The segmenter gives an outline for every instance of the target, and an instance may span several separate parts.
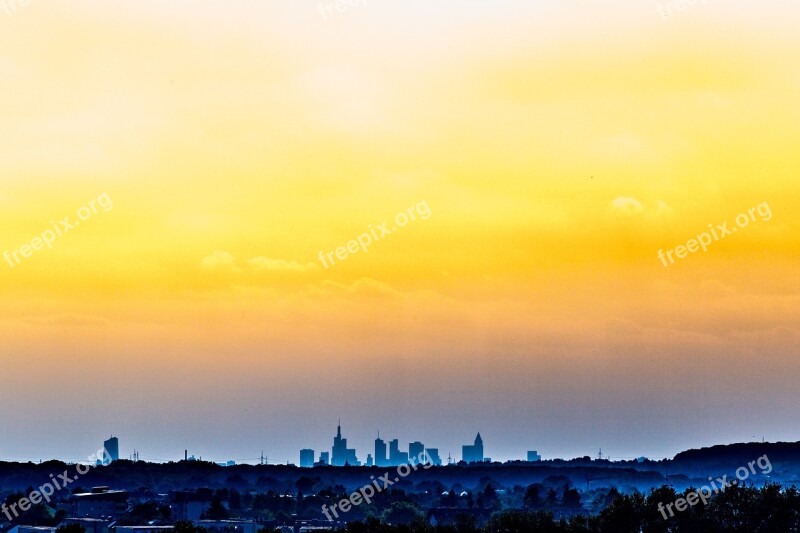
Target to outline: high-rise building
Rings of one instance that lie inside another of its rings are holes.
[[[438,448],[427,448],[425,454],[426,452],[426,463],[431,464],[435,466],[442,466],[442,461],[440,457]]]
[[[416,441],[409,444],[409,460],[414,463],[423,463],[425,459],[424,456],[424,451],[425,449],[423,443]]]
[[[330,461],[329,456],[329,452],[321,452],[320,455],[319,459],[319,463],[322,465],[329,465]]]
[[[108,440],[104,441],[105,456],[102,459],[102,463],[106,465],[119,460],[119,447],[118,438],[112,435]]]
[[[356,455],[356,450],[347,448],[347,439],[343,438],[342,439],[340,423],[337,428],[337,434],[334,440],[331,457],[331,465],[336,466],[343,466],[347,465],[352,466],[359,466],[360,464]]]
[[[386,442],[379,437],[375,439],[374,457],[375,465],[380,467],[388,465],[387,454],[387,449]]]
[[[373,459],[371,454],[368,454],[367,457],[366,461],[365,466],[370,467],[374,466],[373,465]]]
[[[314,466],[314,462],[315,452],[313,449],[300,449],[300,468],[309,468]]]
[[[402,455],[399,448],[399,439],[394,439],[389,442],[389,453],[388,466],[398,466],[403,463],[402,459]]]
[[[462,445],[462,460],[468,463],[484,462],[484,455],[483,442],[479,432],[476,437],[473,445]]]
[[[527,454],[527,461],[530,462],[536,462],[541,460],[541,455],[538,454],[537,451],[528,451]]]

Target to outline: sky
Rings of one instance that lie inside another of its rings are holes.
[[[338,422],[363,461],[376,436],[421,442],[457,459],[480,430],[488,457],[506,461],[536,449],[546,458],[603,454],[612,458],[669,457],[686,448],[755,440],[800,441],[799,288],[800,44],[797,2],[712,0],[683,5],[657,1],[361,0],[346,4],[306,0],[8,1],[0,2],[0,83],[0,459],[83,459],[112,433],[120,438],[120,455],[160,461],[182,458],[184,451],[213,460],[253,461],[264,451],[271,461],[298,461],[298,449],[329,450]]]

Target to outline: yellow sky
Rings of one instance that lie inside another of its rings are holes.
[[[0,421],[19,427],[19,441],[7,444],[14,453],[58,454],[57,446],[34,447],[49,426],[64,427],[80,457],[92,431],[106,434],[116,423],[160,453],[186,439],[206,440],[204,416],[235,417],[246,407],[273,417],[275,430],[286,431],[299,413],[320,424],[349,415],[354,437],[368,439],[377,422],[433,440],[470,438],[476,428],[491,427],[499,458],[535,441],[565,454],[601,444],[666,454],[693,444],[747,438],[756,431],[793,437],[767,406],[797,401],[798,269],[800,89],[798,7],[788,2],[704,1],[662,18],[656,1],[366,1],[339,12],[315,1],[31,2],[0,14],[0,251],[14,252],[103,194],[113,203],[30,257],[0,261],[0,323],[4,411]],[[665,268],[657,255],[766,202],[771,214]],[[421,202],[430,213],[327,268],[317,256],[336,249]],[[160,447],[137,414],[143,408],[163,409],[160,431],[179,420],[189,429]],[[241,448],[273,445],[288,456],[320,433],[312,426],[285,444],[255,431]],[[694,418],[656,423],[657,413],[699,404]],[[393,397],[409,410],[426,410],[428,421],[392,414],[391,403],[374,395]],[[714,395],[735,380],[753,390],[736,402]],[[86,404],[93,393],[105,399],[116,414]],[[65,377],[76,389],[61,400],[55,384]],[[635,443],[615,429],[640,422]],[[237,448],[239,441],[209,443],[209,453]],[[508,420],[521,420],[548,433],[517,428]],[[223,400],[198,397],[198,391],[215,391]],[[452,420],[469,405],[475,416]],[[666,444],[662,435],[686,431]],[[590,426],[600,416],[609,427]]]

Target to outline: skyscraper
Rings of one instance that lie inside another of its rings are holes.
[[[423,443],[416,441],[409,444],[409,460],[414,463],[423,463],[425,459],[424,456],[424,451],[425,449]]]
[[[314,461],[315,453],[313,449],[300,449],[300,467],[305,468],[309,468],[314,466]]]
[[[389,458],[388,462],[389,466],[398,466],[402,464],[407,464],[409,458],[408,453],[400,451],[399,446],[399,439],[394,439],[389,442]]]
[[[394,439],[389,442],[389,451],[388,466],[395,466],[399,465],[399,439]]]
[[[104,441],[103,445],[106,452],[106,455],[102,459],[103,464],[106,465],[119,460],[119,447],[118,438],[112,435],[108,440]]]
[[[379,437],[375,439],[374,457],[375,465],[378,466],[388,466],[387,455],[387,447],[385,441]]]
[[[356,450],[347,448],[347,439],[341,437],[341,427],[340,423],[337,427],[337,434],[334,440],[331,457],[331,465],[336,466],[342,466],[346,465],[353,466],[359,466],[360,464],[356,455]]]
[[[462,445],[462,460],[468,463],[483,462],[484,456],[483,442],[479,432],[476,437],[473,445]]]
[[[442,462],[440,457],[438,448],[426,448],[426,462],[435,466],[441,466]]]

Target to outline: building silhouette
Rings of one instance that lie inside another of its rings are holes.
[[[425,449],[423,443],[416,441],[409,444],[409,460],[415,463],[420,463],[425,461],[424,454]]]
[[[462,460],[468,463],[484,462],[484,453],[483,442],[479,432],[476,437],[473,445],[462,445]]]
[[[347,465],[352,466],[360,466],[360,463],[357,458],[355,449],[351,449],[347,448],[347,439],[342,437],[341,432],[341,426],[340,423],[337,427],[337,434],[334,438],[334,442],[331,455],[331,465],[336,466],[343,466]]]
[[[119,460],[119,447],[118,438],[112,435],[108,440],[104,441],[103,447],[106,452],[102,460],[103,464],[106,465]]]
[[[388,466],[387,449],[386,442],[379,437],[375,439],[374,454],[374,461],[375,465],[381,467]]]
[[[440,457],[438,448],[427,448],[425,452],[426,454],[426,464],[431,464],[435,466],[442,466],[442,461]]]
[[[74,494],[73,499],[72,512],[74,517],[80,518],[103,517],[120,517],[126,513],[128,506],[128,500],[129,496],[127,490],[111,490],[105,486],[92,488],[90,492],[83,492]]]
[[[394,439],[389,442],[389,451],[388,466],[395,466],[400,464],[400,460],[399,455],[400,455],[399,444],[399,439]]]
[[[401,452],[399,448],[399,439],[394,439],[389,442],[389,466],[398,466],[402,464],[407,464],[409,461],[408,452]]]
[[[330,461],[329,454],[329,452],[320,452],[319,463],[321,465],[329,465]]]
[[[300,468],[309,468],[314,466],[314,462],[315,452],[313,449],[300,449]]]

